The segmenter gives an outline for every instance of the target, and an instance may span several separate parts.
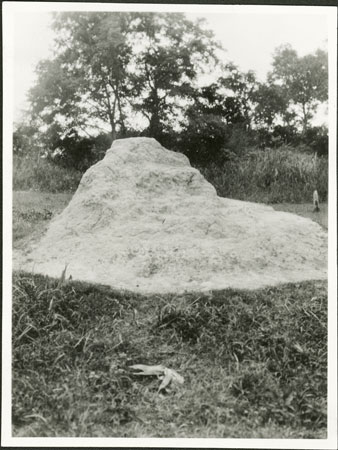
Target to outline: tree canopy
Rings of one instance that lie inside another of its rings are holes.
[[[278,47],[274,55],[272,64],[273,69],[269,75],[269,81],[281,87],[282,95],[291,109],[299,107],[300,111],[299,116],[304,134],[307,129],[309,122],[317,108],[319,103],[328,100],[328,59],[327,54],[324,50],[318,49],[314,54],[310,54],[300,57],[297,53],[290,45]]]
[[[182,98],[188,95],[191,84],[196,78],[197,74],[210,59],[215,59],[214,51],[217,46],[210,31],[204,30],[201,23],[188,21],[183,14],[145,13],[68,12],[55,14],[53,26],[57,34],[55,59],[42,61],[37,68],[38,80],[30,95],[33,112],[41,117],[46,125],[58,120],[67,128],[89,129],[89,124],[96,126],[103,122],[109,122],[113,140],[118,130],[125,135],[127,114],[132,110],[140,112],[149,121],[148,130],[152,136],[157,137],[168,122],[170,115],[177,114],[177,106]]]
[[[54,28],[57,34],[55,59],[42,61],[37,68],[38,81],[35,87],[31,90],[30,95],[34,113],[42,116],[45,123],[50,123],[55,120],[61,122],[67,128],[90,129],[90,124],[95,127],[99,126],[101,122],[109,122],[113,140],[116,136],[117,125],[124,129],[124,107],[129,94],[127,68],[131,55],[131,49],[126,41],[127,17],[120,13],[113,14],[97,12],[93,13],[88,12],[72,13],[57,13],[54,18]]]
[[[196,79],[199,72],[211,62],[216,60],[215,51],[217,45],[211,32],[203,29],[200,23],[187,20],[183,14],[174,13],[170,14],[160,13],[134,13],[131,28],[131,36],[138,50],[133,60],[135,69],[132,78],[132,82],[135,87],[136,96],[132,106],[144,115],[149,121],[148,133],[154,137],[159,137],[170,121],[179,114],[179,105],[190,96],[193,88],[193,83]]]
[[[52,152],[57,149],[68,153],[69,161],[79,163],[82,141],[88,161],[92,158],[90,147],[97,149],[107,144],[107,132],[111,139],[139,134],[154,137],[164,144],[188,154],[192,161],[203,162],[225,155],[237,148],[237,153],[242,153],[247,138],[253,145],[266,146],[276,142],[296,142],[296,138],[301,132],[303,142],[316,142],[314,134],[311,130],[311,120],[319,104],[328,99],[328,69],[327,52],[318,50],[312,54],[301,56],[288,45],[277,48],[273,56],[272,69],[265,82],[259,81],[253,71],[244,72],[232,62],[224,63],[220,57],[220,45],[202,20],[190,21],[181,13],[120,12],[63,12],[54,14],[53,25],[56,35],[54,56],[38,63],[36,85],[30,90],[31,128],[38,130],[39,142]],[[15,136],[18,148],[28,141],[22,138],[26,127],[19,127]],[[323,143],[326,130],[317,128]],[[202,84],[202,73],[210,74]]]

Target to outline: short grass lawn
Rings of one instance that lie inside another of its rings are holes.
[[[326,438],[327,342],[327,282],[312,281],[251,291],[229,289],[202,295],[192,294],[156,296],[142,296],[101,286],[71,281],[66,282],[24,272],[15,272],[13,276],[13,368],[12,415],[14,436],[172,437],[229,438]],[[71,195],[16,192],[14,196],[13,209],[14,246],[23,244],[43,231],[53,216],[64,208]],[[162,365],[175,370],[184,377],[184,383],[158,392],[161,381],[155,376],[136,376],[130,368],[132,364]],[[311,213],[311,204],[294,211],[306,215]],[[324,209],[315,218],[324,225]]]

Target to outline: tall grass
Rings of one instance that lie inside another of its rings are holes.
[[[204,168],[199,168],[208,181],[212,183],[220,196],[267,203],[295,202],[311,202],[313,190],[317,190],[321,199],[326,201],[328,192],[328,159],[307,153],[302,153],[293,148],[283,147],[278,149],[252,150],[240,158],[235,157],[221,166],[212,164]]]
[[[13,156],[13,190],[35,190],[45,192],[53,192],[51,193],[62,192],[75,191],[83,174],[79,171],[74,169],[61,167],[45,159],[34,159],[29,157]]]
[[[327,158],[301,152],[289,147],[280,147],[282,148],[261,150],[253,149],[240,156],[233,154],[231,159],[222,165],[214,163],[198,168],[210,183],[214,185],[219,196],[266,203],[278,203],[287,202],[292,203],[312,201],[312,193],[316,188],[322,201],[327,200],[328,188],[328,163]],[[37,161],[29,158],[15,156],[13,162],[13,184],[14,190],[36,190],[44,192],[70,192],[75,191],[83,173],[74,169],[61,167],[48,160],[41,159]]]

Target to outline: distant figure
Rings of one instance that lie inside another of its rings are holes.
[[[313,212],[318,212],[320,211],[319,204],[319,199],[317,190],[314,190],[313,195],[313,202],[314,208]]]

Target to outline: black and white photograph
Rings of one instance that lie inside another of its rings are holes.
[[[60,2],[12,2],[3,2],[3,242],[2,445],[22,447],[171,447],[337,449],[336,163],[337,39],[337,7],[329,6],[199,4]]]

